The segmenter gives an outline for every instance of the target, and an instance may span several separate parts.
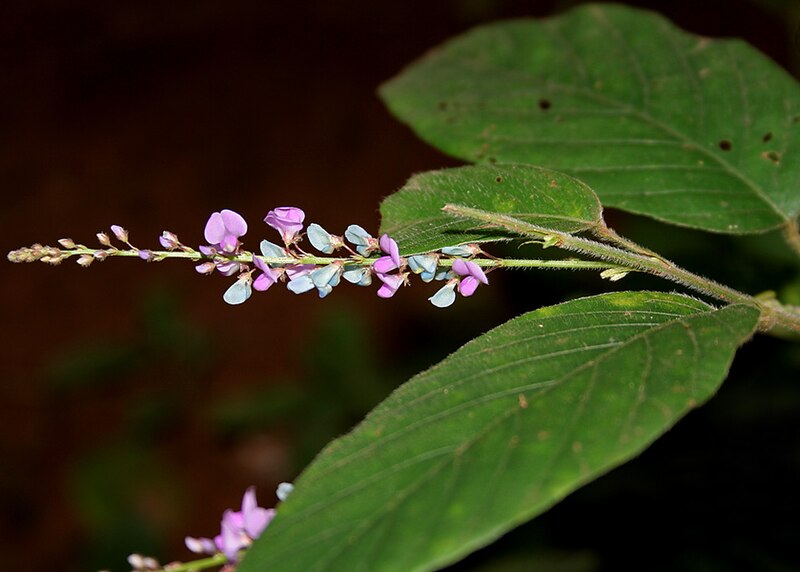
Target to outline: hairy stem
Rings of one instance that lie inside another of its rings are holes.
[[[463,206],[448,204],[442,210],[454,215],[479,221],[490,226],[500,227],[520,235],[538,238],[560,248],[611,262],[618,266],[651,274],[671,281],[730,304],[745,304],[757,307],[761,313],[759,331],[800,338],[800,308],[762,300],[688,271],[618,235],[604,225],[594,231],[600,236],[624,248],[575,236],[568,233],[545,228],[508,216]]]

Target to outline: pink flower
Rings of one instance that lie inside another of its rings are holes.
[[[257,256],[253,256],[253,263],[258,269],[262,271],[262,274],[255,279],[252,286],[255,289],[259,291],[265,291],[279,280],[280,277],[283,272],[283,269],[273,269]]]
[[[240,245],[238,238],[247,233],[247,224],[243,217],[234,211],[225,209],[220,212],[213,212],[206,224],[204,234],[206,241],[220,251],[227,254],[235,253]]]
[[[268,212],[264,220],[267,224],[280,232],[284,242],[287,246],[296,242],[298,233],[303,230],[303,223],[305,216],[304,211],[296,207],[278,207]]]
[[[390,298],[394,295],[401,285],[406,283],[408,274],[406,273],[390,274],[376,273],[378,277],[383,283],[376,294],[382,298]]]
[[[380,237],[380,244],[381,248],[391,259],[397,267],[401,267],[401,260],[399,254],[399,249],[396,241],[390,237],[386,233]]]
[[[475,263],[471,261],[467,261],[460,259],[453,260],[452,268],[455,273],[464,277],[458,284],[459,292],[464,296],[471,296],[475,291],[480,283],[488,284],[488,279],[482,269]]]
[[[237,562],[240,551],[249,547],[255,539],[260,536],[275,516],[275,509],[266,509],[257,505],[254,487],[250,487],[245,493],[242,502],[241,511],[225,510],[220,527],[220,532],[214,539],[186,537],[185,544],[190,551],[201,554],[212,554],[218,551],[223,553],[230,562]]]

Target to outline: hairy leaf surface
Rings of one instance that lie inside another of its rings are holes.
[[[382,222],[381,230],[396,239],[403,254],[426,252],[467,242],[486,242],[519,237],[498,229],[482,229],[473,221],[443,213],[441,209],[445,204],[452,203],[504,214],[551,229],[574,233],[591,227],[600,222],[602,209],[595,193],[583,183],[567,175],[528,165],[488,165],[463,167],[423,173],[413,176],[404,187],[384,200],[381,205]]]
[[[475,339],[437,365],[408,381],[371,413],[358,427],[326,448],[297,481],[295,493],[278,509],[278,516],[252,548],[241,566],[241,572],[257,571],[430,571],[456,560],[542,512],[575,489],[640,452],[692,408],[706,401],[723,381],[736,348],[752,334],[759,312],[749,306],[729,306],[718,310],[687,296],[648,292],[622,292],[576,300],[530,312]]]
[[[800,148],[800,86],[784,70],[740,40],[714,40],[683,32],[658,14],[614,5],[584,5],[555,18],[509,21],[477,28],[435,49],[381,88],[389,108],[426,140],[449,154],[474,162],[513,162],[540,165],[577,176],[593,187],[604,204],[681,225],[728,233],[760,232],[785,224],[800,214]]]

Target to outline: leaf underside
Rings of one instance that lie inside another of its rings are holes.
[[[429,571],[455,561],[542,512],[575,489],[640,452],[692,408],[706,401],[722,382],[737,347],[752,334],[759,312],[748,306],[729,306],[718,310],[685,295],[647,292],[621,292],[576,300],[530,312],[483,335],[402,386],[351,432],[326,448],[298,480],[295,492],[279,509],[277,518],[250,550],[239,571]]]
[[[479,27],[436,48],[382,87],[381,94],[392,112],[410,125],[422,138],[451,155],[473,162],[508,162],[541,165],[582,178],[598,193],[603,204],[677,224],[724,233],[762,232],[787,223],[800,214],[800,163],[797,144],[800,131],[800,86],[784,70],[740,40],[712,40],[684,32],[657,14],[616,5],[584,5],[564,14],[543,20],[516,20]]]
[[[403,188],[386,198],[381,205],[382,224],[380,233],[387,233],[395,239],[404,255],[434,251],[444,247],[470,242],[488,242],[519,237],[500,229],[481,229],[474,221],[449,215],[440,210],[449,203],[510,215],[518,219],[551,229],[567,232],[576,232],[595,226],[601,219],[601,206],[595,193],[583,183],[567,175],[528,165],[487,165],[483,166],[470,166],[423,173],[412,176]]]

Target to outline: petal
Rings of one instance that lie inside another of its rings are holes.
[[[453,261],[452,268],[453,272],[457,274],[462,276],[466,276],[470,274],[469,268],[464,260],[459,258]]]
[[[307,236],[312,245],[318,250],[326,254],[331,254],[334,250],[334,246],[332,240],[332,236],[322,227],[315,223],[311,223],[307,229]]]
[[[367,286],[371,284],[372,280],[372,275],[369,267],[346,267],[344,268],[351,268],[343,272],[344,279],[353,284],[361,286]]]
[[[252,287],[256,290],[261,291],[265,291],[269,289],[273,284],[277,283],[279,277],[278,273],[271,269],[268,269],[259,276],[254,280]]]
[[[214,541],[208,538],[196,538],[187,536],[185,539],[185,546],[192,552],[198,554],[214,554],[216,551],[216,547]]]
[[[211,244],[218,244],[224,237],[226,230],[222,215],[218,212],[214,212],[209,218],[206,224],[204,232],[204,236],[207,242]]]
[[[451,256],[455,256],[464,257],[473,256],[479,253],[480,251],[479,247],[474,244],[464,244],[466,245],[461,245],[449,247],[445,247],[441,249],[441,253]]]
[[[433,305],[440,308],[444,308],[452,305],[456,298],[455,291],[455,282],[449,282],[428,299]]]
[[[260,248],[261,252],[264,257],[273,258],[283,258],[287,257],[286,251],[281,247],[271,242],[266,240],[262,240],[260,244]]]
[[[393,296],[401,285],[404,283],[406,275],[400,274],[382,275],[378,275],[383,284],[376,294],[380,297],[385,298],[389,298]]]
[[[408,258],[408,263],[411,270],[417,274],[424,273],[434,274],[436,270],[438,259],[438,255],[427,254],[429,255],[415,255]]]
[[[240,243],[237,237],[229,233],[230,234],[225,234],[223,238],[219,241],[219,245],[222,251],[226,253],[234,253],[239,247]]]
[[[267,509],[260,507],[256,507],[245,516],[244,530],[251,539],[257,539],[275,516],[275,509]]]
[[[232,305],[237,305],[243,303],[250,297],[252,293],[250,279],[246,280],[238,280],[226,290],[223,296],[225,302]]]
[[[385,256],[378,259],[374,262],[372,266],[375,272],[381,274],[385,274],[399,267],[390,256]]]
[[[315,269],[316,269],[316,265],[310,264],[300,264],[298,265],[292,265],[285,268],[286,273],[290,280],[301,276],[305,276]]]
[[[472,276],[468,276],[459,281],[459,292],[464,296],[470,296],[474,293],[477,288],[479,284],[478,279]]]
[[[225,209],[220,214],[228,233],[232,234],[237,238],[242,236],[247,233],[248,228],[247,224],[243,217],[236,212],[231,210]]]
[[[472,261],[466,261],[466,265],[469,271],[469,275],[473,277],[482,283],[488,285],[488,279],[485,274],[481,267]]]
[[[383,234],[380,239],[380,245],[382,250],[387,254],[388,254],[398,267],[400,266],[401,262],[400,263],[399,249],[397,244],[395,240],[388,236],[388,234]]]
[[[219,272],[226,276],[231,276],[236,273],[240,271],[240,266],[238,262],[232,261],[225,262],[216,263],[216,267]]]
[[[345,238],[353,244],[359,246],[369,246],[369,241],[372,237],[368,232],[359,225],[352,224],[347,227],[345,234]]]
[[[203,245],[199,245],[199,249],[203,255],[211,257],[212,256],[213,256],[217,253],[216,249],[210,246]]]
[[[333,286],[338,285],[338,278],[341,271],[341,265],[332,263],[324,267],[316,269],[309,274],[310,277],[316,287],[321,288],[325,286]],[[335,280],[336,284],[332,284]]]
[[[276,495],[278,499],[283,503],[293,491],[295,486],[289,482],[281,482],[278,486],[276,491]]]
[[[300,294],[308,291],[314,288],[314,284],[311,278],[307,275],[302,275],[295,278],[291,279],[287,285],[288,289],[296,294]]]

